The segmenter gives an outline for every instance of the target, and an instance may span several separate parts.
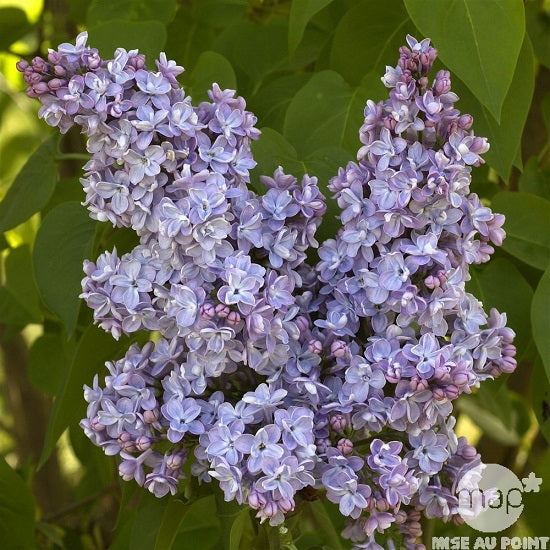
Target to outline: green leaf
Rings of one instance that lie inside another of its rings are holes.
[[[288,45],[290,54],[293,55],[302,39],[304,31],[308,23],[313,17],[317,13],[332,2],[332,0],[293,0],[291,4],[289,20]]]
[[[249,529],[251,525],[250,510],[247,506],[246,508],[242,509],[236,517],[231,527],[229,543],[229,550],[240,550],[241,546],[241,541],[246,529]]]
[[[0,455],[0,538],[3,548],[25,550],[34,548],[34,504],[32,494],[29,488],[22,479],[6,462],[4,458]]]
[[[191,95],[195,103],[208,99],[207,91],[211,88],[213,83],[217,83],[221,89],[235,89],[237,85],[236,77],[232,67],[228,60],[222,55],[213,51],[206,51],[201,53],[190,75],[190,81],[187,86],[188,94]]]
[[[332,550],[343,550],[342,542],[339,534],[336,530],[323,504],[319,499],[310,503],[310,511],[317,530],[321,531],[323,535],[323,542],[329,546]]]
[[[550,325],[549,321],[550,301],[550,267],[545,272],[540,280],[534,295],[531,311],[531,321],[533,332],[533,336],[549,380],[550,380]]]
[[[490,150],[482,156],[490,166],[495,169],[504,181],[508,181],[511,168],[516,158],[521,155],[520,145],[523,130],[531,103],[534,87],[534,60],[530,41],[526,39],[519,58],[511,86],[504,102],[500,123],[481,104],[472,94],[468,87],[456,79],[453,83],[453,89],[460,98],[456,106],[463,112],[470,113],[474,118],[474,128],[476,135],[487,137],[490,144]]]
[[[494,196],[491,204],[492,210],[506,215],[506,221],[504,226],[507,236],[503,243],[503,247],[506,251],[527,264],[544,271],[550,263],[550,201],[526,193],[514,192],[501,192]]]
[[[103,58],[110,58],[117,47],[123,47],[127,49],[139,49],[140,53],[145,54],[149,67],[154,67],[153,61],[158,58],[160,52],[163,51],[167,35],[165,25],[158,21],[152,20],[129,21],[121,18],[114,19],[92,26],[88,29],[90,45],[97,48]]]
[[[32,154],[16,177],[0,205],[0,233],[12,228],[22,223],[47,204],[54,191],[57,179],[57,167],[54,159],[57,147],[58,137],[52,136],[41,144],[36,151]]]
[[[40,323],[43,317],[40,306],[40,300],[32,272],[32,261],[29,245],[24,245],[10,251],[5,261],[5,283],[0,289],[0,318],[4,323],[23,326],[29,323]]]
[[[87,16],[87,25],[91,27],[115,19],[123,19],[127,21],[140,21],[155,20],[165,24],[169,23],[173,18],[177,8],[177,4],[176,0],[118,0],[114,2],[111,0],[93,0],[89,6]]]
[[[467,285],[467,290],[475,295],[483,304],[484,310],[489,313],[490,308],[494,307],[500,312],[506,312],[509,326],[516,332],[515,344],[518,349],[520,355],[525,351],[531,337],[530,318],[531,304],[533,297],[533,291],[530,285],[513,263],[505,258],[500,258],[490,262],[482,269],[472,269],[470,273],[472,278]]]
[[[286,173],[297,174],[305,173],[305,167],[303,163],[298,160],[296,149],[278,132],[270,128],[261,128],[261,134],[259,140],[252,143],[252,151],[258,166],[254,169],[253,174],[272,175],[278,166],[282,166]]]
[[[475,395],[463,395],[457,402],[457,408],[468,415],[489,437],[503,445],[512,446],[518,445],[520,441],[520,435],[516,427],[518,420],[518,415],[510,399],[508,388],[504,385],[498,385],[493,382],[489,389],[490,382],[485,382]]]
[[[415,30],[401,0],[386,0],[382,3],[378,0],[362,0],[352,7],[340,20],[336,28],[330,56],[330,68],[338,72],[351,84],[358,85],[366,73],[372,72],[381,77],[386,65],[394,65],[399,56],[398,48],[404,43],[404,39],[407,33],[415,34]]]
[[[550,68],[550,10],[546,9],[544,0],[531,0],[525,3],[525,9],[526,25],[529,36],[532,42],[535,53],[539,61],[548,68]]]
[[[239,79],[239,83],[241,86],[241,74],[245,75],[257,90],[266,75],[281,68],[287,60],[288,56],[287,45],[285,38],[287,34],[287,26],[279,22],[261,25],[246,21],[242,21],[230,26],[223,31],[216,41],[213,49],[222,54],[228,59],[235,70]]]
[[[495,119],[499,121],[507,93],[512,81],[525,33],[525,14],[522,0],[456,0],[452,2],[442,2],[438,0],[405,0],[405,5],[411,18],[423,35],[431,38],[444,64],[464,82],[477,98],[489,111]]]
[[[288,107],[285,119],[283,135],[296,149],[299,156],[305,157],[324,147],[341,147],[352,142],[351,134],[357,135],[363,120],[363,110],[366,97],[366,88],[353,91],[340,75],[333,71],[327,70],[315,74],[296,94]],[[355,145],[349,153],[354,153],[359,148]]]
[[[199,547],[201,550],[220,549],[221,527],[220,517],[218,517],[215,499],[214,495],[209,495],[195,501],[188,505],[188,509],[179,530],[174,546],[178,550],[194,550]]]
[[[550,388],[549,377],[541,359],[538,356],[534,363],[530,386],[532,407],[538,422],[541,432],[549,444],[550,442]]]
[[[87,212],[78,202],[64,202],[51,210],[45,218],[37,233],[33,253],[34,272],[38,288],[45,305],[62,320],[70,337],[76,325],[80,303],[81,281],[83,277],[82,261],[91,254],[96,222],[90,219]]]
[[[29,355],[27,363],[27,374],[29,379],[34,386],[48,395],[54,396],[60,386],[63,376],[67,369],[67,365],[70,357],[72,357],[73,345],[68,343],[65,336],[59,333],[46,333],[42,335],[34,341],[29,351]]]
[[[129,548],[133,550],[149,550],[154,547],[158,532],[165,513],[170,502],[170,498],[164,498],[160,499],[148,492],[141,492],[136,518],[131,533],[129,540]]]
[[[282,132],[287,109],[291,101],[300,88],[304,86],[311,76],[311,73],[302,73],[300,74],[285,75],[270,81],[260,88],[256,94],[250,97],[248,104],[251,111],[255,113],[262,125],[272,128],[278,132]]]
[[[521,192],[537,195],[545,199],[550,201],[550,170],[540,168],[537,157],[531,157],[525,165],[522,173],[520,177],[518,185]]]
[[[190,508],[182,501],[176,498],[174,498],[169,501],[162,518],[155,542],[154,550],[170,550],[172,547],[181,524]]]
[[[7,50],[11,45],[30,31],[32,27],[24,11],[15,7],[2,7],[0,10],[0,50]]]
[[[116,342],[111,335],[94,326],[89,326],[81,337],[73,357],[61,381],[61,385],[56,393],[56,397],[48,425],[41,457],[39,463],[39,468],[45,463],[57,441],[67,427],[76,423],[85,416],[86,408],[86,403],[83,398],[83,384],[92,384],[93,376],[103,371],[104,363],[109,360],[115,360],[120,353],[128,347],[130,340],[125,337]]]

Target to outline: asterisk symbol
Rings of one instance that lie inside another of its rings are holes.
[[[531,472],[527,478],[522,478],[522,483],[524,487],[524,492],[528,493],[531,492],[538,493],[540,490],[540,486],[542,483],[542,479],[535,476],[534,472]]]

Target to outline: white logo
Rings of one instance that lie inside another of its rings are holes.
[[[521,480],[510,470],[498,464],[482,464],[465,473],[460,480],[456,489],[456,495],[458,499],[458,513],[468,525],[477,530],[483,532],[492,533],[502,531],[517,521],[524,507],[522,500],[523,492],[539,492],[542,479],[536,477],[532,471],[528,477]]]

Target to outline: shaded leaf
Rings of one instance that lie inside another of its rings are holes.
[[[522,0],[458,0],[451,2],[442,2],[438,0],[405,0],[405,5],[412,20],[424,36],[431,38],[434,46],[438,49],[441,60],[464,82],[476,97],[489,111],[494,118],[499,122],[505,99],[512,81],[525,33],[525,15]]]
[[[45,218],[37,233],[33,253],[33,262],[36,281],[41,296],[46,306],[62,320],[70,337],[76,325],[80,303],[81,281],[83,277],[82,261],[91,254],[96,222],[90,219],[87,212],[78,202],[64,202],[51,210]]]
[[[114,19],[92,26],[88,29],[90,45],[97,48],[103,58],[111,58],[116,48],[137,49],[141,53],[146,55],[148,67],[154,68],[154,60],[158,58],[160,52],[164,50],[167,35],[165,25],[156,20],[138,21],[130,21],[119,18]]]
[[[301,41],[306,27],[308,23],[313,17],[317,13],[332,2],[334,0],[294,0],[291,4],[289,20],[288,44],[290,55],[292,55]]]
[[[11,45],[30,31],[32,27],[24,11],[15,7],[2,7],[0,10],[0,50],[7,50]]]
[[[358,131],[363,121],[364,100],[367,93],[366,88],[359,91],[354,91],[339,74],[333,71],[327,70],[315,74],[296,94],[288,107],[285,119],[283,135],[294,146],[301,157],[305,157],[324,147],[341,147],[352,142],[351,134],[358,135]],[[353,154],[358,147],[354,146]]]
[[[48,424],[43,448],[39,463],[39,468],[45,463],[58,439],[67,427],[76,423],[85,416],[86,406],[82,389],[84,384],[90,385],[95,374],[103,372],[104,364],[107,360],[115,360],[120,353],[126,349],[131,341],[127,337],[115,342],[111,335],[94,326],[89,326],[80,339],[73,357],[62,379],[61,385],[57,390],[53,408]]]
[[[352,7],[340,20],[336,28],[330,56],[330,68],[338,72],[351,84],[358,85],[366,73],[373,72],[380,77],[384,73],[385,65],[395,65],[399,56],[398,48],[403,44],[406,33],[414,33],[414,27],[401,0],[387,0],[383,2],[376,0],[362,0]]]
[[[516,332],[515,344],[520,354],[525,351],[529,342],[531,333],[530,318],[531,303],[533,298],[533,291],[530,285],[513,263],[505,258],[491,260],[483,269],[472,269],[470,272],[472,279],[467,285],[467,290],[475,295],[483,303],[484,309],[488,314],[492,306],[500,312],[506,312],[509,326]]]
[[[550,380],[550,319],[549,315],[550,309],[550,268],[548,268],[540,280],[534,295],[531,311],[531,321],[533,332],[533,336],[549,380]]]
[[[66,337],[60,333],[45,333],[35,340],[30,348],[27,364],[27,374],[32,384],[40,390],[49,395],[54,396],[60,386],[63,376],[67,369],[68,362],[72,355],[75,347],[71,344],[67,343]]]
[[[190,508],[190,506],[186,506],[184,502],[176,498],[169,500],[163,515],[157,535],[154,547],[154,550],[170,550],[172,547],[181,524]]]
[[[3,548],[9,549],[28,550],[34,548],[34,505],[32,493],[21,477],[7,464],[4,458],[0,455],[0,538]]]
[[[42,312],[40,306],[40,300],[32,272],[32,263],[29,245],[23,245],[9,251],[5,263],[5,281],[0,290],[0,320],[7,324],[23,326],[29,323],[39,323],[42,319]]]
[[[518,185],[521,192],[537,195],[545,199],[550,201],[550,169],[540,169],[537,157],[531,157],[525,165],[522,173],[520,177]]]
[[[526,25],[527,31],[532,42],[535,53],[539,61],[548,68],[550,68],[550,10],[545,9],[545,5],[544,0],[530,0],[525,3],[525,9]]]
[[[192,97],[195,103],[208,99],[207,91],[211,88],[213,83],[217,83],[221,89],[235,89],[237,85],[236,77],[232,67],[228,60],[222,55],[213,51],[206,51],[201,53],[190,75],[188,87],[188,92]]]
[[[20,224],[47,204],[54,191],[57,179],[57,169],[54,157],[56,153],[58,137],[52,136],[42,143],[38,148],[29,158],[14,180],[6,195],[0,204],[0,232],[3,232]]]
[[[187,505],[188,509],[179,530],[174,547],[178,550],[194,550],[197,548],[208,550],[212,548],[220,548],[221,529],[220,528],[220,519],[217,514],[216,508],[216,504],[214,495],[208,495],[193,502]]]
[[[165,24],[171,21],[177,8],[177,4],[176,0],[118,0],[114,2],[111,0],[92,0],[89,6],[87,14],[87,26],[93,26],[116,19],[123,19],[129,21],[138,21],[156,20]]]
[[[241,542],[244,534],[246,530],[251,528],[250,508],[246,507],[238,514],[234,521],[230,531],[229,550],[240,550],[241,546]]]
[[[520,147],[523,129],[526,121],[534,90],[534,60],[530,43],[527,38],[522,49],[510,89],[505,99],[499,124],[488,110],[484,108],[463,83],[454,79],[453,88],[460,98],[456,105],[462,112],[470,113],[474,118],[474,128],[476,135],[486,137],[490,144],[490,150],[482,156],[490,166],[495,169],[504,181],[508,181],[511,168],[516,159],[521,159],[521,152]]]
[[[287,109],[296,92],[304,86],[311,76],[311,73],[304,73],[300,74],[285,75],[269,82],[260,88],[258,92],[249,99],[248,105],[262,123],[262,126],[266,126],[279,132],[283,131],[284,121]]]
[[[538,422],[541,432],[548,443],[550,443],[550,386],[549,377],[540,357],[538,357],[534,363],[530,387],[531,399],[532,407]]]
[[[526,263],[543,271],[550,263],[550,201],[541,198],[527,193],[513,192],[501,192],[494,196],[492,202],[492,210],[506,215],[506,221],[504,226],[507,236],[503,243],[504,250]]]

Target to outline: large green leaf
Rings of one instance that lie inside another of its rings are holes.
[[[341,19],[337,25],[330,55],[330,68],[336,70],[351,84],[358,85],[366,73],[373,72],[382,77],[385,65],[395,65],[399,57],[398,49],[403,44],[407,33],[414,33],[414,28],[401,0],[362,0],[352,7]]]
[[[350,87],[338,73],[328,70],[317,73],[296,93],[287,110],[283,132],[284,136],[296,149],[299,156],[305,157],[322,148],[331,147],[347,147],[353,157],[359,147],[358,132],[364,118],[363,112],[366,99],[376,92],[378,84],[374,84],[370,74],[362,85],[354,89]]]
[[[284,121],[287,109],[291,101],[297,92],[304,86],[311,76],[311,73],[302,73],[298,74],[285,75],[270,81],[260,88],[257,93],[248,99],[248,105],[251,110],[258,118],[262,126],[270,127],[279,132],[283,132]]]
[[[32,384],[40,390],[49,395],[54,396],[60,385],[69,360],[72,356],[74,345],[72,341],[68,342],[65,336],[60,332],[55,333],[46,333],[42,335],[34,341],[29,351],[29,355],[27,363],[27,375]]]
[[[302,38],[306,27],[308,23],[313,17],[317,13],[332,2],[334,0],[293,0],[291,4],[289,20],[289,26],[288,41],[289,51],[291,55],[294,53]]]
[[[111,0],[93,0],[89,6],[87,14],[87,26],[93,26],[116,19],[123,19],[129,21],[157,20],[165,24],[171,21],[177,8],[177,4],[176,0],[118,0],[114,2]]]
[[[530,285],[513,263],[505,258],[501,258],[491,261],[482,269],[471,269],[471,280],[466,287],[471,292],[483,303],[484,308],[487,314],[492,306],[500,312],[506,312],[509,326],[516,332],[515,344],[520,354],[524,352],[530,340],[530,318],[531,304],[533,297],[533,291]]]
[[[0,320],[7,324],[23,326],[29,323],[38,323],[42,321],[42,314],[40,306],[40,300],[32,272],[32,261],[29,245],[24,245],[10,251],[5,261],[5,280],[3,285],[0,289]]]
[[[90,219],[87,212],[79,203],[70,201],[59,205],[50,211],[37,232],[33,253],[34,272],[38,288],[45,305],[63,321],[70,337],[76,325],[80,303],[79,295],[81,291],[80,281],[83,277],[82,261],[91,254],[96,222]]]
[[[6,50],[16,41],[22,37],[32,29],[32,26],[28,20],[24,11],[15,7],[2,7],[0,10],[0,50]]]
[[[62,379],[61,384],[56,393],[56,397],[48,425],[41,457],[39,463],[39,468],[45,463],[57,441],[67,427],[76,423],[85,416],[86,406],[82,390],[84,384],[91,384],[95,373],[101,375],[104,369],[104,363],[109,360],[116,360],[121,352],[125,351],[131,341],[127,338],[122,338],[118,341],[114,340],[111,335],[94,326],[89,326],[81,337],[73,357]]]
[[[41,144],[37,150],[31,155],[17,176],[0,204],[0,233],[17,226],[26,220],[33,214],[41,209],[47,203],[54,191],[57,179],[57,170],[55,159],[58,137],[52,136]]]
[[[163,51],[167,35],[166,26],[157,20],[148,20],[130,21],[123,18],[109,20],[92,26],[88,29],[90,45],[98,49],[102,57],[111,58],[116,48],[123,47],[127,49],[138,49],[141,54],[146,54],[148,67],[155,67],[153,60],[158,58],[159,53]]]
[[[189,510],[190,506],[186,506],[184,502],[179,499],[175,498],[169,501],[164,512],[158,531],[154,546],[154,550],[170,550],[172,547],[178,533],[180,526],[184,519],[186,514]]]
[[[195,104],[208,98],[207,91],[211,88],[213,83],[217,83],[222,89],[228,88],[235,89],[237,84],[236,77],[232,67],[228,60],[222,55],[213,51],[205,51],[200,54],[196,64],[190,74],[189,83],[187,87],[187,91],[192,97]]]
[[[216,549],[220,549],[221,527],[221,522],[218,514],[214,495],[208,495],[197,500],[191,503],[186,506],[187,510],[181,524],[175,541],[174,548],[178,550],[193,550],[200,548],[205,550]],[[236,505],[235,500],[231,504]]]
[[[6,462],[4,458],[0,455],[0,538],[3,548],[16,550],[29,550],[35,548],[34,539],[34,530],[35,526],[34,515],[34,504],[32,494],[29,488],[22,479]]]
[[[549,315],[550,309],[550,268],[548,268],[540,280],[534,295],[531,311],[531,321],[534,339],[543,362],[549,381],[550,379],[550,319]]]
[[[534,61],[531,44],[526,37],[514,75],[512,84],[505,99],[501,117],[499,123],[491,114],[473,95],[468,87],[456,79],[453,83],[453,89],[458,95],[460,99],[456,106],[463,112],[470,113],[474,118],[474,128],[476,135],[487,137],[491,148],[483,157],[490,166],[495,169],[504,181],[508,181],[512,166],[521,155],[520,146],[523,131],[531,103],[534,87]]]
[[[454,0],[450,2],[443,2],[439,0],[405,0],[405,5],[411,18],[423,35],[432,39],[434,45],[438,50],[442,61],[466,84],[476,97],[489,111],[495,119],[499,121],[507,93],[512,81],[525,33],[525,16],[523,2],[519,0]]]
[[[504,226],[507,236],[502,246],[505,250],[522,261],[544,271],[550,263],[550,201],[530,194],[517,192],[501,192],[494,196],[492,202],[492,207],[495,212],[503,213],[506,217],[506,222]]]

